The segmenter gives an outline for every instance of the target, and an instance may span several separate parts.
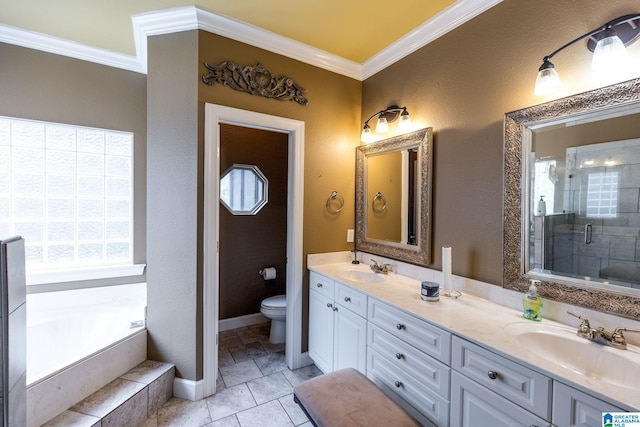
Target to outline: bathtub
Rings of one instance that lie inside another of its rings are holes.
[[[144,326],[146,299],[146,283],[133,284],[34,294],[27,295],[27,417],[29,427],[42,424],[146,359],[146,330]]]

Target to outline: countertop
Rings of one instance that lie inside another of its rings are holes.
[[[581,374],[555,363],[536,353],[537,348],[527,348],[516,340],[515,330],[533,331],[546,327],[560,328],[569,333],[575,334],[576,329],[544,318],[541,323],[522,319],[522,312],[484,299],[465,294],[456,299],[443,296],[436,302],[429,302],[422,300],[420,295],[421,281],[393,273],[383,275],[385,281],[378,283],[365,283],[348,279],[348,271],[353,269],[371,272],[369,266],[364,264],[354,265],[350,263],[341,262],[337,263],[308,266],[310,270],[350,286],[370,296],[386,302],[470,341],[474,342],[498,354],[508,357],[525,366],[587,393],[616,405],[628,411],[640,411],[640,349],[631,345],[627,350],[616,349],[587,341],[588,345],[599,346],[598,351],[609,352],[617,352],[616,356],[628,358],[636,363],[639,368],[632,372],[615,372],[617,366],[609,366],[612,372],[612,379],[616,376],[634,375],[638,380],[633,388],[625,387]],[[516,324],[520,324],[515,327],[509,325]]]

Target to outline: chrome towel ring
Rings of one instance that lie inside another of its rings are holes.
[[[334,213],[338,213],[342,211],[344,207],[344,199],[341,195],[340,196],[336,190],[332,191],[326,203],[326,207],[329,212]],[[337,200],[338,207],[333,208],[335,207],[334,206],[333,200]]]
[[[387,203],[386,198],[382,194],[381,192],[377,192],[372,202],[372,208],[375,213],[379,213],[383,212],[386,208]]]

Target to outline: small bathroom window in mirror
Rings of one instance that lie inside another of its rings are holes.
[[[256,165],[233,164],[221,177],[220,182],[220,198],[221,202],[225,208],[234,215],[255,215],[268,203],[268,180]]]

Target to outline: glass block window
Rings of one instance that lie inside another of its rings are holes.
[[[20,235],[25,238],[28,272],[95,267],[110,265],[132,264],[133,256],[133,133],[0,117],[0,236]]]
[[[589,173],[588,178],[587,204],[586,211],[587,217],[606,218],[614,218],[617,216],[618,194],[618,171],[611,172]]]

